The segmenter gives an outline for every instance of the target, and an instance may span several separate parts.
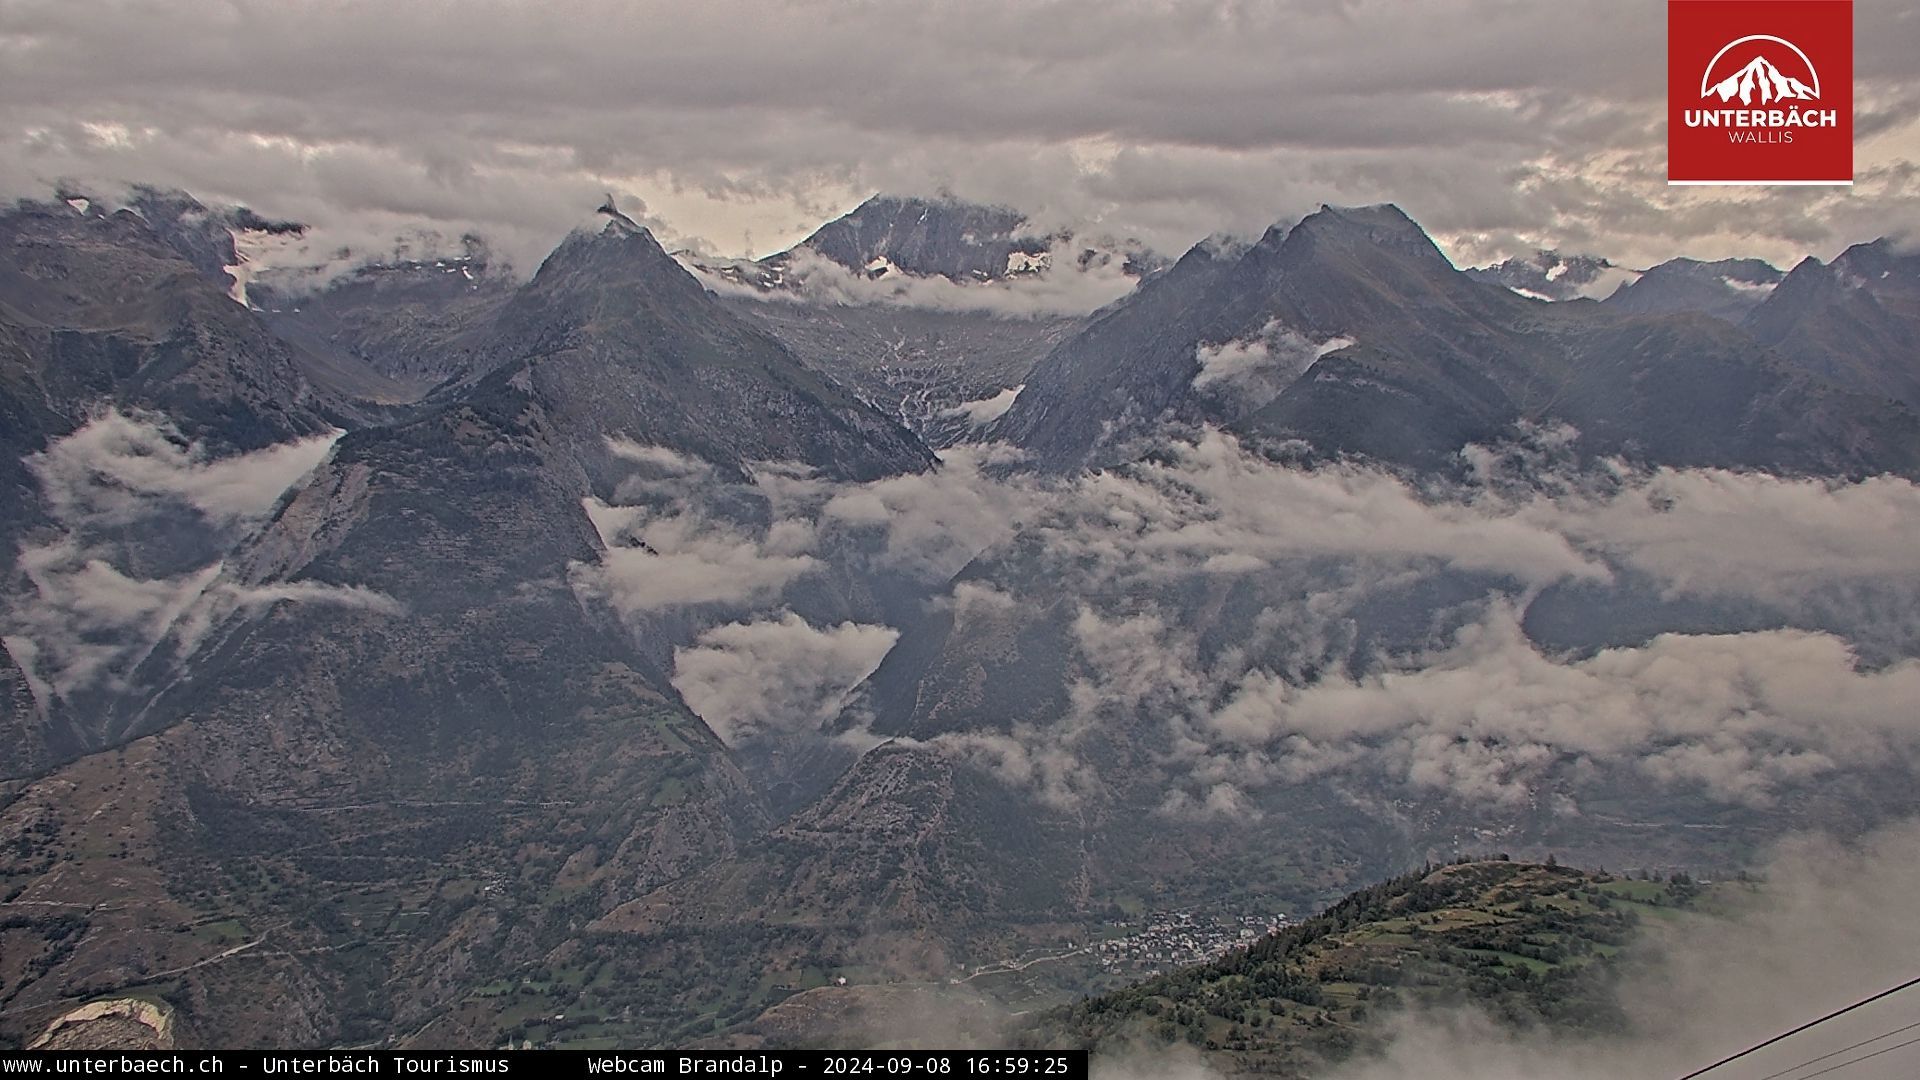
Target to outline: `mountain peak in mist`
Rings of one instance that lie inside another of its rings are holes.
[[[1552,301],[1565,301],[1584,297],[1598,299],[1637,277],[1637,272],[1620,267],[1605,257],[1582,254],[1568,254],[1552,249],[1537,249],[1528,255],[1511,257],[1497,263],[1464,270],[1472,279],[1502,286],[1520,295]]]
[[[1341,207],[1325,204],[1303,219],[1286,234],[1288,242],[1303,242],[1310,238],[1337,239],[1343,242],[1386,248],[1439,260],[1451,268],[1451,263],[1421,226],[1394,203],[1382,203],[1363,206]]]
[[[933,198],[876,194],[847,214],[822,226],[797,246],[854,271],[876,276],[892,272],[945,277],[956,281],[991,280],[1030,271],[1043,264],[1049,248],[1048,238],[1025,232],[1026,217],[1010,207],[967,202],[948,196]]]

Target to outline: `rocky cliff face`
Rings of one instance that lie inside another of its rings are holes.
[[[502,308],[487,334],[488,353],[472,393],[484,397],[522,393],[538,396],[553,415],[559,437],[587,442],[608,434],[665,447],[735,469],[755,460],[797,462],[839,477],[866,479],[929,467],[933,457],[909,432],[804,363],[773,337],[721,305],[642,228],[616,215],[598,232],[578,232],[555,250],[529,283]]]

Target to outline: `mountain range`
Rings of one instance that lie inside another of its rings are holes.
[[[767,325],[808,362],[839,375],[870,400],[889,410],[936,448],[972,439],[1004,407],[995,400],[1016,393],[1038,358],[1077,330],[1089,310],[1130,290],[1134,281],[1159,269],[1164,262],[1137,242],[1081,238],[1066,230],[1037,231],[1019,211],[944,198],[928,199],[876,195],[787,250],[756,261],[724,261],[682,256],[738,310]]]
[[[1654,646],[1667,631],[1780,632],[1776,608],[1684,593],[1625,565],[1610,579],[1549,544],[1524,554],[1551,574],[1445,552],[1373,570],[1422,526],[1352,530],[1276,553],[1206,548],[1253,511],[1256,539],[1295,519],[1336,529],[1388,502],[1444,533],[1477,511],[1445,494],[1496,455],[1556,454],[1612,483],[1658,469],[1831,485],[1920,474],[1920,262],[1884,239],[1780,274],[1761,264],[1675,261],[1606,296],[1539,300],[1521,264],[1463,272],[1397,207],[1325,208],[1244,244],[1210,239],[1168,265],[1135,245],[1030,235],[1014,210],[878,196],[786,253],[745,265],[671,254],[611,201],[519,281],[473,239],[459,257],[364,266],[306,286],[233,274],[248,236],[300,227],[149,190],[118,209],[75,195],[0,213],[0,540],[8,550],[0,719],[12,751],[0,766],[0,1038],[24,1045],[89,1001],[157,1001],[192,1041],[280,1046],[671,1043],[744,1034],[810,987],[999,982],[1009,962],[1155,911],[1204,907],[1305,913],[1386,872],[1489,842],[1661,866],[1736,868],[1789,817],[1846,828],[1913,804],[1894,756],[1761,799],[1661,786],[1659,771],[1571,753],[1533,762],[1527,793],[1488,804],[1358,760],[1256,785],[1262,754],[1205,756],[1235,697],[1271,678],[1298,692],[1388,678],[1395,657],[1543,639],[1551,656]],[[991,1003],[1060,1004],[1113,979],[1045,965]],[[1594,284],[1615,266],[1534,256],[1542,281]],[[1501,548],[1519,516],[1462,546]]]
[[[1907,351],[1891,344],[1850,358],[1846,374],[1789,361],[1753,330],[1705,315],[1661,279],[1681,275],[1657,268],[1602,305],[1541,303],[1457,270],[1404,212],[1384,206],[1322,210],[1237,252],[1199,246],[1038,363],[1025,391],[993,431],[1056,470],[1125,461],[1132,440],[1168,421],[1221,424],[1256,438],[1302,442],[1321,455],[1352,455],[1427,468],[1443,465],[1466,444],[1487,441],[1517,423],[1569,423],[1579,430],[1584,449],[1677,465],[1728,465],[1857,475],[1888,471],[1911,475],[1920,462],[1914,397],[1887,399],[1884,389],[1912,367]],[[1253,384],[1254,396],[1200,393],[1209,354],[1226,347],[1263,352],[1279,380]],[[1751,327],[1809,323],[1821,317],[1795,304],[1797,289],[1750,312]]]

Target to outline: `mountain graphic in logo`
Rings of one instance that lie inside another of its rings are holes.
[[[1701,98],[1717,97],[1722,102],[1730,102],[1737,97],[1742,105],[1762,104],[1799,100],[1815,100],[1819,97],[1818,76],[1806,54],[1787,40],[1767,35],[1752,35],[1736,40],[1723,47],[1709,63],[1702,80]],[[1790,51],[1798,59],[1812,85],[1781,71],[1765,53],[1753,57],[1746,65],[1714,82],[1714,75],[1722,59],[1737,47],[1755,41],[1775,43]]]

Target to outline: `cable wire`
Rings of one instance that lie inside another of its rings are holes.
[[[1920,1036],[1872,1053],[1848,1060],[1807,1075],[1800,1080],[1809,1080],[1870,1059],[1916,1043],[1920,1043]]]
[[[1789,1074],[1839,1055],[1920,1026],[1920,1020],[1838,1049],[1760,1078],[1760,1080],[1776,1080]]]
[[[1678,1080],[1692,1080],[1713,1070],[1807,1030],[1877,1001],[1920,984],[1920,976],[1907,981],[1777,1035],[1680,1077]]]

